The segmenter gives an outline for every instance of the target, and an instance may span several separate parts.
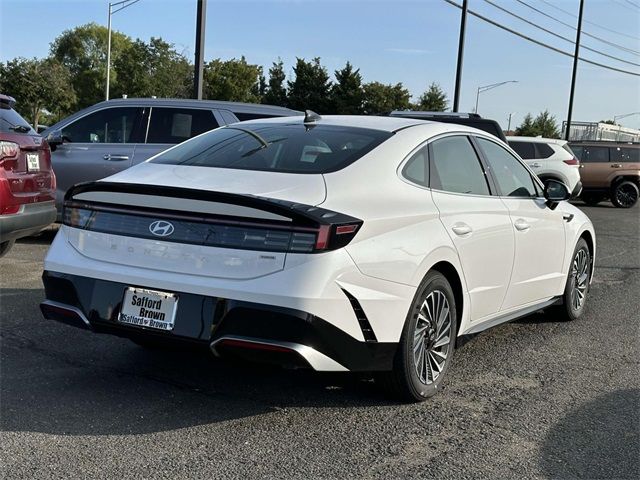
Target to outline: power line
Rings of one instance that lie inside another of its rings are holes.
[[[582,34],[589,37],[601,42],[636,55],[640,56],[640,51],[634,50],[624,46],[609,41],[585,31],[582,31]],[[574,30],[576,30],[576,27],[572,25],[557,19],[554,17],[522,0],[515,0],[519,3],[557,22]],[[540,0],[545,3],[570,15],[573,16],[572,14],[550,3],[545,0]],[[638,41],[639,39],[634,37],[634,40]]]
[[[487,3],[509,15],[514,17],[547,33],[570,43],[573,45],[575,44],[574,40],[556,33],[522,17],[496,4],[490,0],[483,0]],[[581,48],[612,59],[624,63],[631,65],[640,67],[640,64],[622,59],[601,51],[589,47],[581,44]]]
[[[639,38],[622,32],[617,31],[590,21],[583,19],[583,23],[587,23],[591,25],[606,31],[638,41],[640,40]],[[574,19],[576,18],[574,14],[546,0],[540,0],[540,1],[557,10],[566,14]],[[561,23],[558,19],[553,18]]]
[[[617,4],[618,3],[626,8],[630,9],[631,8],[627,5],[625,4],[628,4],[635,8],[640,10],[640,6],[628,0],[623,0],[627,3],[621,3],[620,0],[617,0]]]
[[[574,58],[573,54],[557,48],[525,35],[486,17],[468,8],[468,14],[472,15],[484,21],[519,37],[543,47],[569,57]],[[580,60],[586,63],[601,67],[610,70],[635,76],[640,76],[640,73],[638,73],[614,67],[587,59],[579,57]],[[452,0],[443,0],[443,1],[460,9],[463,7]]]

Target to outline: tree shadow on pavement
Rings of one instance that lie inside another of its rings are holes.
[[[264,414],[289,407],[334,408],[391,404],[369,379],[353,374],[336,374],[318,373],[308,370],[289,370],[257,364],[229,362],[215,359],[210,353],[179,350],[147,350],[125,339],[92,333],[43,319],[38,308],[43,290],[4,289],[0,298],[2,325],[0,332],[0,430],[5,431],[33,431],[56,434],[83,435],[136,434],[170,430]]]
[[[626,389],[603,395],[571,412],[551,429],[542,446],[540,464],[541,468],[549,477],[566,479],[573,478],[607,478],[611,479],[640,478],[640,389]]]

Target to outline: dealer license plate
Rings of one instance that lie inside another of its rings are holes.
[[[168,331],[173,330],[177,305],[177,300],[176,294],[139,288],[129,287],[125,292],[121,310],[118,317],[119,322],[132,325]]]
[[[39,154],[35,153],[28,153],[27,155],[26,153],[27,170],[31,172],[32,171],[38,171],[40,170],[39,161]]]

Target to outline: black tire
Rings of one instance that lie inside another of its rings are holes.
[[[457,324],[457,314],[455,300],[450,284],[442,274],[436,271],[431,271],[425,277],[418,289],[411,308],[407,316],[391,372],[379,372],[375,380],[394,398],[412,402],[423,401],[437,393],[450,366],[454,352]],[[444,317],[440,325],[431,325],[424,313],[428,311],[422,306],[427,302],[430,310],[437,311],[437,306],[448,306],[448,317]],[[443,335],[440,341],[446,341],[438,346],[438,335]],[[435,359],[444,358],[441,365]],[[415,354],[423,360],[417,362]],[[424,329],[422,334],[418,333],[420,329]],[[446,352],[443,358],[442,352]]]
[[[15,243],[12,239],[11,241],[7,241],[0,243],[0,258],[7,254]]]
[[[640,191],[637,185],[631,181],[625,180],[617,184],[612,188],[611,195],[611,200],[614,205],[619,208],[631,208],[636,204],[640,195]]]
[[[589,206],[594,206],[604,200],[604,195],[599,193],[588,192],[584,192],[580,197],[583,202]]]
[[[578,319],[584,312],[588,297],[592,268],[592,257],[587,243],[582,237],[577,243],[574,250],[568,274],[564,293],[562,298],[563,302],[560,308],[562,314],[566,320],[570,321]],[[583,297],[577,305],[577,297],[579,296],[576,289],[581,290]]]

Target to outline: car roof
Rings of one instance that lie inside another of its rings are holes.
[[[308,122],[309,125],[324,125],[365,128],[390,132],[394,132],[411,126],[420,125],[435,124],[436,123],[422,120],[383,116],[351,115],[323,115],[315,121]],[[284,124],[296,122],[304,123],[304,118],[278,117],[277,118],[259,119],[251,120],[243,123],[249,124],[268,123],[280,123]]]
[[[302,115],[303,112],[279,106],[216,100],[181,99],[175,98],[117,98],[97,103],[92,107],[100,107],[108,105],[127,106],[162,106],[185,107],[200,107],[226,109],[236,112],[249,113],[272,113],[275,115]]]
[[[506,137],[509,142],[513,141],[518,142],[525,142],[523,141],[538,143],[553,143],[558,145],[562,145],[568,142],[565,140],[540,137],[515,136],[508,136]]]

